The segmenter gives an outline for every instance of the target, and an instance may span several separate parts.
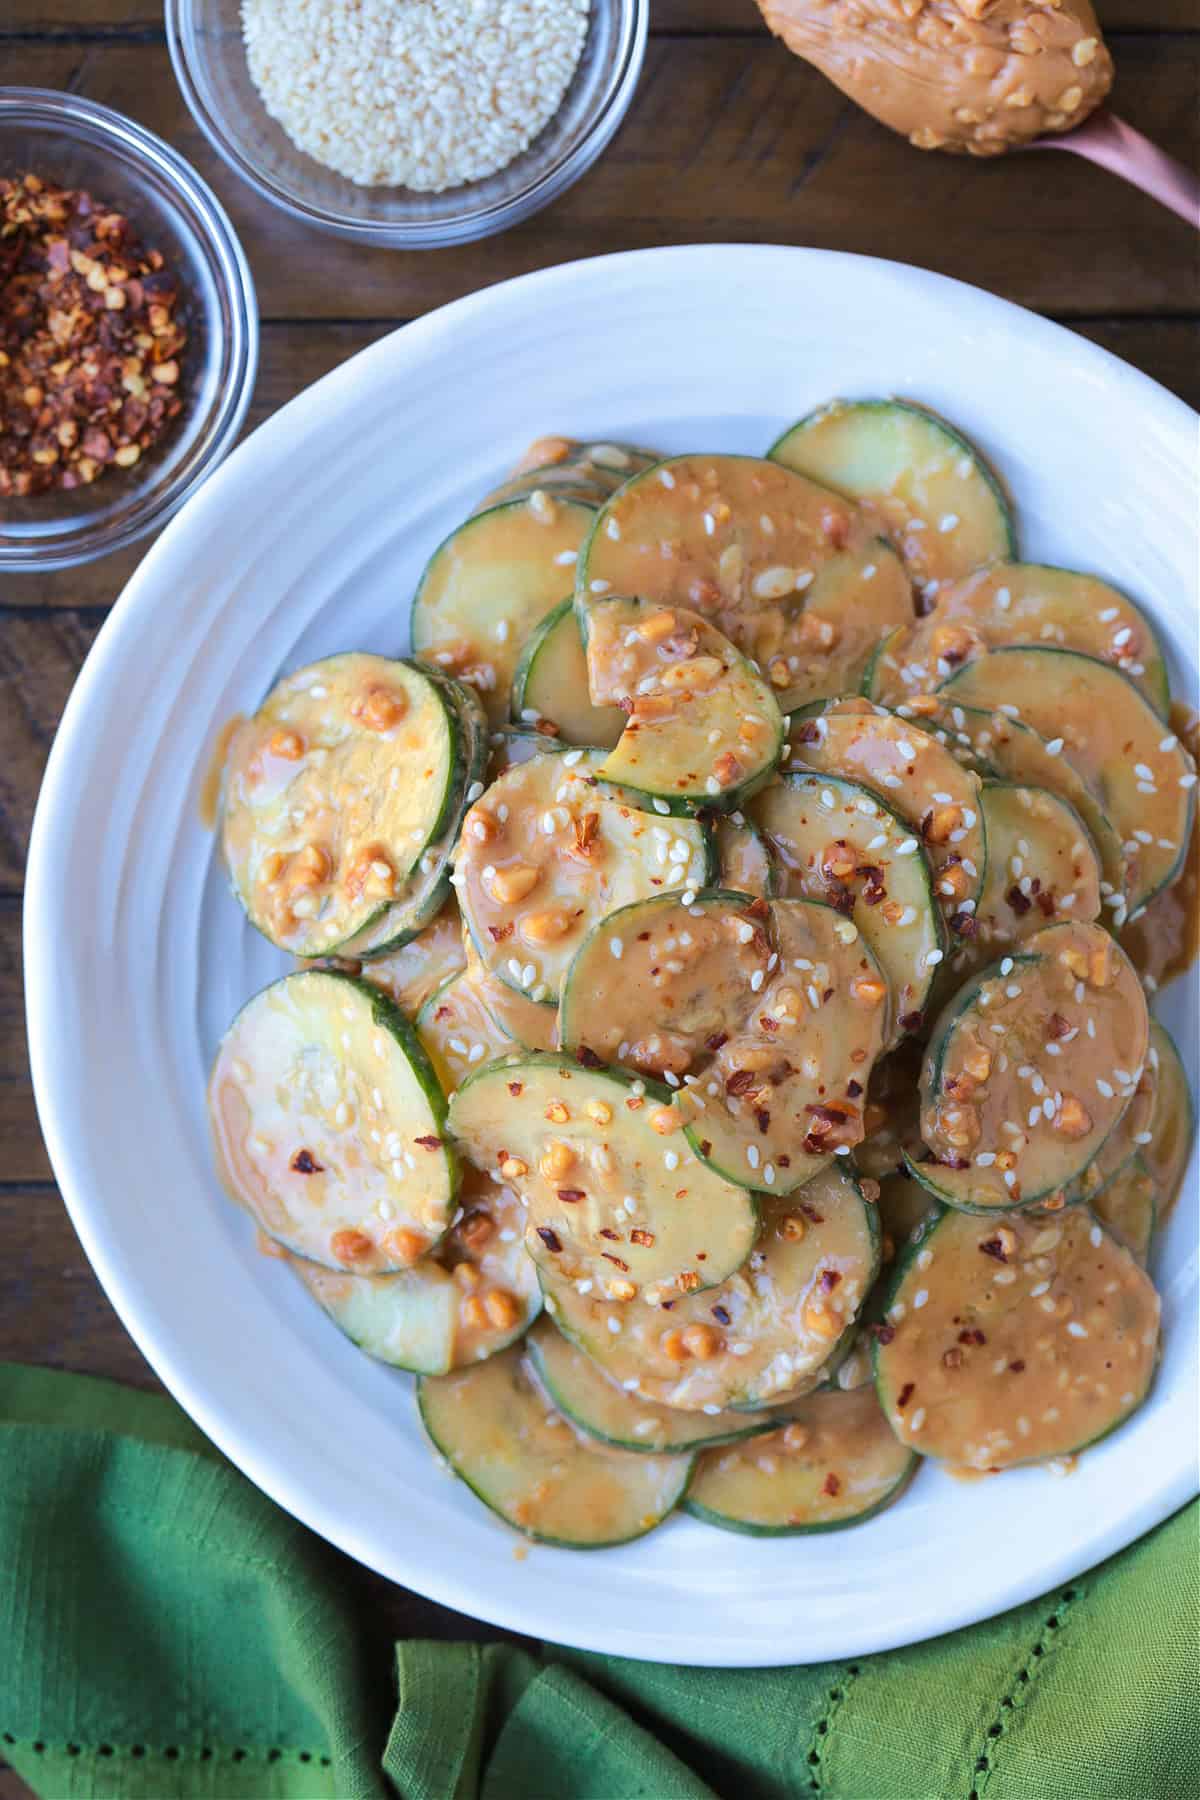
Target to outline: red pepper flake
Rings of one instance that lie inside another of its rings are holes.
[[[608,1227],[601,1227],[598,1234],[609,1241],[621,1241],[619,1233]]]
[[[630,1234],[631,1242],[641,1247],[652,1247],[656,1241],[653,1233],[641,1228],[634,1228]]]
[[[629,1264],[611,1252],[601,1252],[603,1257],[623,1272],[629,1272]]]
[[[765,1134],[769,1131],[771,1115],[768,1109],[762,1107],[755,1109],[754,1115],[757,1126],[761,1134]]]
[[[503,925],[489,925],[487,929],[494,942],[500,942],[510,936],[513,930],[513,925],[511,921]]]
[[[24,497],[91,484],[110,468],[132,468],[183,410],[179,387],[187,332],[177,316],[180,286],[158,250],[144,248],[128,218],[79,189],[63,188],[30,175],[0,182],[0,497]]]
[[[850,1098],[858,1098],[863,1092],[863,1086],[857,1080],[851,1079],[847,1083],[847,1096]]]
[[[907,1405],[915,1390],[915,1384],[910,1382],[903,1385],[897,1398],[896,1405],[898,1410],[903,1410]]]
[[[728,1034],[722,1031],[710,1036],[705,1042],[705,1048],[714,1054],[721,1049],[728,1040]]]
[[[794,732],[794,741],[804,744],[813,744],[820,740],[821,733],[816,721],[803,721]]]
[[[840,1271],[827,1267],[820,1272],[820,1285],[824,1292],[832,1292],[841,1282],[842,1276]]]
[[[834,1472],[828,1472],[825,1478],[822,1489],[823,1494],[829,1497],[835,1497],[841,1492],[841,1485],[839,1477]]]
[[[959,1332],[958,1339],[959,1344],[973,1344],[979,1346],[985,1345],[987,1340],[983,1332],[976,1328],[968,1328]]]
[[[710,1309],[714,1318],[722,1325],[728,1327],[731,1323],[731,1316],[728,1310],[724,1305],[719,1304],[714,1306]]]
[[[558,1200],[565,1204],[577,1204],[585,1200],[586,1196],[585,1191],[580,1189],[563,1187],[556,1190]]]
[[[916,1033],[921,1030],[923,1022],[923,1014],[919,1011],[911,1011],[901,1015],[900,1024],[905,1032]]]
[[[1010,1372],[1019,1373],[1024,1372],[1026,1365],[1023,1359],[1019,1359],[1012,1361],[1009,1365]]]
[[[577,1052],[577,1059],[585,1068],[594,1069],[605,1067],[604,1060],[586,1045],[580,1045]]]
[[[980,1242],[979,1248],[982,1253],[1002,1263],[1008,1262],[1003,1244],[999,1237],[994,1237]]]
[[[887,1323],[875,1323],[868,1327],[869,1332],[879,1344],[887,1346],[895,1339],[895,1328]]]
[[[515,1098],[519,1098],[524,1090],[524,1084],[519,1081],[510,1081],[507,1085],[510,1095]]]
[[[550,1227],[537,1227],[537,1234],[548,1249],[553,1253],[559,1253],[562,1249],[562,1244],[560,1238]]]
[[[1020,889],[1015,883],[1008,891],[1005,897],[1009,908],[1018,916],[1024,916],[1031,910],[1032,902]]]
[[[737,1069],[726,1079],[725,1086],[727,1094],[737,1097],[743,1096],[757,1085],[757,1077],[753,1071],[746,1069]]]
[[[313,1156],[307,1148],[300,1148],[292,1159],[290,1167],[296,1172],[307,1175],[324,1171],[323,1167]]]
[[[699,1147],[701,1156],[706,1157],[711,1154],[712,1148],[711,1140],[701,1139]]]
[[[1068,1035],[1071,1029],[1069,1020],[1061,1014],[1056,1011],[1051,1014],[1047,1024],[1047,1034],[1050,1039],[1055,1040],[1062,1038]]]
[[[443,1146],[443,1141],[440,1137],[433,1135],[424,1135],[415,1137],[414,1142],[421,1147],[431,1151],[440,1150]]]

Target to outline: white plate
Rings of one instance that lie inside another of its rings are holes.
[[[993,458],[1015,494],[1025,555],[1099,570],[1151,607],[1170,640],[1176,692],[1195,698],[1194,415],[1152,383],[1069,332],[964,286],[891,263],[796,249],[725,246],[621,255],[528,276],[449,306],[359,355],[260,427],[170,525],[131,580],[81,674],[53,750],[34,829],[26,911],[29,1030],[38,1104],[54,1167],[84,1246],[115,1307],[158,1374],[209,1436],[274,1499],[357,1559],[436,1600],[532,1636],[645,1658],[711,1665],[779,1664],[871,1653],[977,1620],[1045,1591],[1135,1539],[1196,1491],[1197,1165],[1157,1259],[1165,1300],[1165,1357],[1150,1404],[1065,1480],[1033,1469],[967,1488],[928,1468],[897,1507],[844,1535],[770,1541],[731,1536],[682,1518],[637,1545],[593,1555],[537,1548],[518,1561],[513,1537],[433,1462],[416,1423],[410,1380],[360,1356],[275,1264],[255,1254],[252,1231],[214,1181],[204,1115],[205,1072],[220,1033],[243,999],[286,965],[245,923],[226,890],[196,808],[200,774],[219,723],[255,705],[278,671],[341,649],[404,650],[408,600],[427,553],[533,437],[553,430],[663,445],[762,452],[786,424],[832,394],[908,393],[947,413]],[[1195,1081],[1193,987],[1164,1009],[1186,1024]]]

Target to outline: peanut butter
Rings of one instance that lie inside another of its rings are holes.
[[[856,103],[918,147],[979,156],[997,155],[1046,133],[1074,128],[1103,101],[1112,84],[1114,67],[1089,0],[758,0],[768,26],[796,54],[811,62]]]

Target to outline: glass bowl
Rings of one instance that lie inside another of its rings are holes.
[[[256,191],[298,220],[358,241],[398,248],[435,248],[495,234],[534,214],[574,183],[589,168],[614,135],[630,103],[642,65],[647,32],[648,0],[592,0],[587,37],[581,59],[558,111],[528,148],[498,173],[435,195],[400,187],[361,187],[300,152],[266,109],[249,74],[240,21],[240,0],[165,0],[168,43],[176,77],[193,116],[219,154]]]
[[[189,332],[180,386],[184,409],[132,470],[110,468],[91,485],[0,502],[0,572],[64,569],[126,546],[165,522],[230,449],[244,420],[258,365],[258,314],[252,278],[241,246],[221,205],[191,167],[160,139],[108,108],[56,91],[0,86],[0,175],[11,177],[30,172],[66,186],[86,188],[99,200],[129,215],[146,247],[158,248],[180,279],[181,310]]]

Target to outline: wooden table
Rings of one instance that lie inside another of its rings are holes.
[[[263,323],[262,361],[248,428],[346,357],[424,311],[503,278],[577,257],[665,243],[731,239],[817,245],[894,257],[972,282],[1069,324],[1199,405],[1197,238],[1183,222],[1075,157],[1021,157],[985,164],[918,153],[877,126],[768,36],[751,0],[652,0],[652,35],[640,89],[625,125],[596,168],[550,209],[502,238],[447,251],[407,254],[353,248],[289,223],[226,171],[189,117],[172,77],[157,0],[3,0],[0,10],[2,80],[68,90],[117,108],[162,135],[196,165],[229,208],[255,270]],[[92,1277],[59,1200],[39,1132],[26,1063],[20,977],[20,906],[25,847],[44,761],[70,687],[108,609],[138,560],[137,550],[71,572],[11,580],[0,598],[0,1134],[5,1154],[0,1190],[0,1356],[102,1374],[152,1388],[157,1384]],[[1117,59],[1119,111],[1184,161],[1196,160],[1194,100],[1200,84],[1199,0],[1103,0],[1099,8]],[[469,1632],[470,1623],[384,1584],[375,1585],[397,1632]]]

